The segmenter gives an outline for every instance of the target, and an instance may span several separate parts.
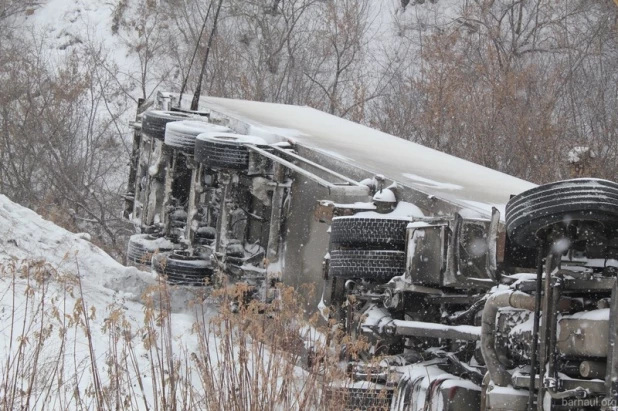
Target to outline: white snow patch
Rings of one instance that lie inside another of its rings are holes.
[[[580,312],[570,315],[566,315],[561,318],[566,319],[575,319],[603,321],[609,321],[610,308],[606,308],[604,309],[600,309],[588,311],[584,311]]]
[[[128,278],[133,277],[150,278],[135,267],[125,267],[90,242],[44,219],[33,211],[14,203],[5,196],[0,194],[0,262],[15,259],[23,259],[46,260],[61,271],[73,273],[89,279],[89,284],[96,288],[101,287],[110,279],[114,277]]]
[[[402,220],[414,218],[420,218],[425,216],[422,210],[414,204],[403,201],[400,201],[392,212],[385,214],[378,213],[374,211],[359,212],[350,217],[354,218],[359,217],[369,218],[392,219],[402,219]],[[347,218],[345,217],[336,217],[339,218]]]
[[[587,155],[591,158],[595,158],[596,156],[595,152],[590,149],[590,147],[584,146],[578,146],[571,149],[568,153],[567,158],[569,163],[577,163],[581,161],[583,157]]]
[[[192,120],[185,120],[166,123],[165,140],[165,144],[172,146],[194,146],[196,137],[200,134],[208,132],[219,133],[224,133],[230,131],[230,129],[226,127],[212,124],[207,122],[207,118],[202,121]]]
[[[268,144],[279,144],[285,141],[285,139],[292,139],[301,136],[301,133],[297,130],[289,128],[272,127],[260,125],[261,126],[251,125],[249,127],[248,134],[263,138]]]
[[[169,250],[174,249],[179,247],[169,240],[164,237],[153,238],[151,235],[145,234],[134,234],[131,238],[132,242],[140,245],[146,250],[156,251],[157,250]]]
[[[315,147],[314,150],[325,154],[329,156],[346,162],[350,162],[352,160],[351,159],[337,152],[332,150],[328,150],[323,148]]]
[[[460,190],[464,188],[460,185],[455,184],[440,182],[436,181],[409,173],[402,173],[403,176],[408,179],[413,181],[417,185],[425,187],[436,188],[448,190]]]
[[[397,201],[395,195],[392,190],[388,189],[384,189],[377,191],[373,197],[373,201],[383,202],[394,203]]]

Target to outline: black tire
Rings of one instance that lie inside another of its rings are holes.
[[[335,250],[330,252],[329,273],[331,276],[348,279],[355,279],[388,280],[405,272],[405,252],[388,250]]]
[[[376,249],[405,250],[406,230],[409,220],[401,219],[373,218],[368,218],[349,216],[351,217],[335,217],[332,222],[331,228],[330,241],[331,245],[335,246],[358,247],[366,249]]]
[[[188,213],[182,208],[177,208],[171,212],[170,215],[170,219],[173,221],[177,221],[181,222],[186,223],[188,218]]]
[[[196,119],[170,122],[166,124],[164,141],[165,145],[188,154],[193,154],[197,135],[209,132],[225,133],[231,130],[229,128],[209,123],[204,119],[201,120],[197,118]]]
[[[253,144],[257,146],[263,147],[267,145],[265,141],[258,137],[229,133],[206,133],[198,136],[195,145],[195,160],[210,168],[219,169],[246,170],[249,164],[249,151],[244,144]]]
[[[164,141],[165,136],[166,124],[170,122],[185,120],[196,117],[194,115],[180,112],[152,110],[144,113],[142,119],[142,135]]]
[[[214,240],[216,237],[216,230],[214,227],[204,226],[200,226],[196,232],[196,237],[206,239]]]
[[[507,203],[505,220],[507,232],[511,241],[523,247],[530,248],[536,247],[537,233],[544,228],[557,224],[568,224],[575,221],[592,221],[601,223],[607,228],[618,227],[618,184],[610,181],[594,179],[574,179],[543,185],[524,192],[514,197]]]
[[[152,256],[159,252],[167,252],[173,250],[175,245],[163,237],[159,237],[148,234],[135,234],[130,237],[127,249],[127,259],[134,264],[150,266]]]
[[[199,227],[195,234],[195,240],[198,244],[205,245],[213,245],[215,241],[216,235],[216,229],[213,227]]]
[[[207,284],[212,276],[213,272],[210,262],[195,256],[190,256],[186,255],[181,252],[170,252],[157,254],[152,257],[152,267],[157,274],[166,278],[168,283],[178,285],[187,285],[202,286]]]

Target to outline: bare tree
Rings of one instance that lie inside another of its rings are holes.
[[[27,12],[29,10],[34,11],[35,8],[39,7],[42,3],[41,1],[31,0],[0,0],[0,21],[2,21],[21,13]]]
[[[393,83],[375,116],[377,125],[386,130],[429,146],[532,181],[543,182],[568,177],[567,153],[574,146],[590,146],[597,156],[596,162],[606,164],[595,171],[595,175],[610,177],[615,174],[614,164],[613,111],[606,108],[615,105],[611,90],[614,75],[607,70],[609,57],[615,55],[615,41],[609,41],[614,19],[609,18],[609,5],[580,1],[567,2],[470,0],[461,3],[458,16],[448,18],[427,13],[417,4],[398,15],[400,35],[413,46],[404,54],[410,65],[398,66],[397,81]]]
[[[127,234],[126,223],[120,220],[120,203],[117,196],[121,190],[121,178],[126,158],[117,122],[123,108],[112,108],[115,79],[97,65],[97,60],[84,53],[73,52],[61,63],[52,65],[46,53],[47,47],[43,41],[35,37],[25,45],[23,37],[18,45],[3,42],[1,55],[6,59],[5,69],[0,76],[0,181],[0,191],[14,200],[31,208],[72,230],[88,231],[94,234],[94,241],[118,257],[125,251],[121,239]]]
[[[172,64],[169,52],[171,47],[167,41],[170,37],[169,32],[170,28],[165,8],[166,4],[160,5],[153,1],[140,2],[135,3],[119,2],[115,17],[117,34],[128,48],[131,55],[136,59],[135,72],[120,73],[127,79],[131,80],[140,89],[142,98],[147,99],[151,97],[153,92],[172,77],[178,78],[179,74]]]
[[[226,26],[227,37],[240,55],[238,78],[242,79],[242,96],[246,98],[268,101],[284,102],[294,104],[304,103],[306,79],[302,79],[301,65],[303,49],[310,39],[309,30],[312,17],[319,6],[316,0],[297,0],[283,1],[260,0],[232,2],[229,12],[230,18]],[[224,59],[224,48],[220,47],[221,53],[219,57]],[[243,24],[234,24],[239,20]],[[231,43],[227,41],[226,47]]]
[[[348,93],[354,83],[354,71],[363,60],[363,54],[366,50],[369,20],[369,4],[367,0],[345,0],[325,3],[317,19],[323,23],[315,31],[315,43],[310,46],[317,52],[310,57],[311,61],[306,61],[305,75],[322,93],[327,102],[325,109],[332,114],[339,114],[346,109],[343,107],[351,102],[344,99],[350,100]],[[313,101],[316,106],[317,101]]]

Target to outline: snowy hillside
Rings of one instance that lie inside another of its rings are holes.
[[[165,31],[169,29],[168,17],[147,14],[147,6],[143,2],[131,0],[116,1],[96,0],[48,0],[40,3],[39,7],[33,8],[18,19],[23,28],[43,37],[47,49],[60,60],[72,52],[83,54],[86,49],[99,48],[103,53],[103,64],[108,70],[118,69],[118,80],[125,89],[128,99],[135,101],[145,91],[146,97],[152,97],[152,93],[162,86],[178,91],[182,82],[176,70],[168,70],[172,57],[156,49],[156,60],[145,62],[140,50],[146,43],[141,43],[145,34],[153,37],[158,30]],[[431,31],[436,29],[441,30],[453,24],[461,8],[460,2],[453,0],[444,0],[419,4],[412,2],[402,9],[401,0],[390,0],[383,2],[366,2],[367,10],[362,11],[368,23],[365,34],[369,54],[363,58],[368,65],[389,65],[388,61],[380,61],[387,56],[375,59],[385,49],[396,49],[402,41],[409,41],[407,31],[414,30]],[[186,2],[179,5],[173,5],[162,2],[160,7],[180,8],[190,3]],[[196,31],[200,23],[200,16],[196,16],[195,27],[186,27],[190,32]],[[193,44],[180,44],[184,52],[192,52]],[[244,24],[234,15],[230,20],[232,25]],[[146,74],[140,72],[145,64],[151,65]],[[157,49],[169,47],[158,43],[150,46]],[[167,73],[163,77],[157,71]],[[140,84],[144,79],[147,85]],[[118,26],[124,24],[124,30]],[[365,81],[373,81],[368,77]]]
[[[126,267],[120,264],[88,241],[88,235],[71,233],[42,218],[33,211],[11,202],[6,196],[0,195],[0,258],[5,261],[10,259],[29,260],[42,260],[47,262],[63,273],[78,275],[88,279],[88,285],[98,292],[112,291],[121,291],[120,297],[127,297],[132,298],[144,291],[145,285],[156,283],[150,275],[132,267]],[[120,278],[126,281],[114,290],[105,288]]]
[[[21,30],[33,32],[35,36],[41,36],[44,40],[44,46],[51,58],[60,61],[73,53],[80,55],[88,53],[100,53],[100,63],[107,71],[114,71],[118,82],[126,91],[124,98],[127,102],[136,101],[140,93],[138,82],[140,64],[136,54],[131,53],[131,46],[132,38],[126,38],[113,31],[114,23],[114,12],[119,6],[114,2],[102,0],[49,0],[43,3],[30,14],[20,17]],[[136,107],[130,105],[132,115]]]
[[[108,45],[119,45],[112,35],[111,26],[113,3],[108,1],[96,0],[92,1],[80,0],[71,1],[63,0],[48,0],[30,14],[23,17],[24,23],[32,26],[45,33],[50,47],[60,50],[64,50],[76,44],[80,44],[90,38],[98,38],[106,41]],[[118,55],[122,55],[121,49]]]
[[[32,409],[40,410],[97,409],[159,410],[178,409],[255,409],[255,404],[264,404],[281,409],[321,409],[315,376],[298,368],[299,350],[288,352],[289,346],[299,334],[294,329],[290,335],[282,325],[303,315],[297,310],[283,310],[267,322],[254,311],[233,315],[224,307],[219,315],[211,303],[204,303],[200,288],[179,287],[172,290],[158,287],[150,273],[121,265],[89,242],[86,235],[70,233],[0,195],[0,409]]]
[[[108,327],[111,315],[120,315],[128,323],[123,325],[124,329],[136,332],[143,327],[144,305],[137,301],[147,286],[156,283],[150,275],[133,268],[124,267],[79,235],[73,234],[43,219],[35,213],[12,202],[0,194],[0,289],[0,349],[3,364],[9,364],[3,370],[3,385],[0,389],[0,404],[8,405],[10,391],[6,385],[17,384],[22,390],[35,390],[29,409],[62,409],[80,404],[94,408],[95,398],[84,394],[82,398],[73,398],[75,389],[85,393],[94,386],[93,367],[98,367],[98,373],[107,374],[109,369],[110,348],[121,349],[122,344],[112,347],[110,343],[113,334]],[[174,340],[179,337],[177,347],[195,346],[196,342],[187,332],[195,320],[191,314],[178,312],[170,315]],[[151,373],[148,352],[141,344],[142,335],[126,335],[134,344],[136,365],[143,371],[146,397],[152,403]],[[36,372],[36,381],[29,381],[22,373]],[[24,399],[13,398],[13,405],[24,404]],[[86,324],[82,321],[87,321],[91,335],[85,334]]]

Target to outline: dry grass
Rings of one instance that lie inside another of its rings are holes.
[[[121,300],[108,305],[104,313],[100,313],[82,297],[82,283],[78,275],[60,273],[46,262],[14,261],[0,266],[1,355],[0,410],[54,409],[59,410],[184,410],[195,409],[218,410],[305,410],[342,409],[341,398],[325,397],[323,387],[345,379],[345,371],[341,366],[341,351],[353,356],[355,351],[364,349],[362,342],[352,343],[347,336],[340,335],[326,341],[327,329],[317,329],[317,315],[307,320],[304,315],[304,302],[292,289],[279,288],[280,298],[270,305],[254,301],[239,304],[248,290],[243,284],[216,290],[207,300],[216,302],[218,309],[214,311],[200,299],[189,308],[195,320],[182,339],[176,337],[170,305],[170,289],[164,283],[150,289],[143,295],[142,318],[131,318]],[[311,346],[311,365],[306,364]]]

